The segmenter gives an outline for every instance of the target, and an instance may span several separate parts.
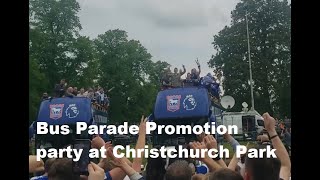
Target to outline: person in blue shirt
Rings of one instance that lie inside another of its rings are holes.
[[[208,73],[207,75],[202,78],[201,79],[201,86],[207,88],[209,93],[218,100],[220,99],[219,95],[220,91],[220,87],[219,89],[220,84],[218,83],[216,83],[215,78],[210,74],[212,73]]]

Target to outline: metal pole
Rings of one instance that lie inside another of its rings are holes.
[[[249,33],[248,25],[247,10],[245,15],[246,19],[246,23],[247,35],[248,51],[249,64],[250,80],[251,96],[251,101],[252,105],[251,109],[254,110],[254,103],[253,88],[252,72],[251,65],[251,59],[250,48]]]

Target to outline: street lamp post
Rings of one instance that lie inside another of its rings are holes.
[[[254,110],[254,103],[253,88],[252,72],[251,63],[251,59],[250,48],[249,33],[248,25],[247,10],[245,16],[246,20],[246,24],[247,34],[248,52],[249,65],[250,81],[251,97],[251,102],[252,106],[251,109]]]

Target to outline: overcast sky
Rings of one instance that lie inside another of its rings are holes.
[[[174,67],[182,68],[182,64],[185,64],[188,72],[195,66],[196,68],[195,59],[199,58],[202,70],[202,75],[213,71],[206,65],[214,51],[211,43],[213,40],[213,35],[217,34],[223,27],[230,24],[231,18],[231,12],[235,7],[239,0],[78,0],[81,7],[79,15],[81,23],[83,28],[80,34],[95,38],[99,35],[111,29],[119,29],[124,30],[128,33],[129,39],[139,40],[143,46],[147,48],[148,52],[153,56],[152,61],[162,60],[166,61]]]

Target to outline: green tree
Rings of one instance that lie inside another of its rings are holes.
[[[152,70],[152,65],[154,64],[151,60],[152,56],[148,53],[146,48],[141,45],[139,41],[133,40],[128,40],[127,32],[117,29],[115,30],[110,30],[103,34],[99,35],[95,41],[97,56],[99,63],[99,85],[110,87],[115,87],[115,90],[110,92],[111,101],[110,114],[111,119],[115,121],[130,121],[139,119],[140,115],[151,112],[156,94],[158,89],[149,78]]]
[[[46,84],[47,82],[45,78],[45,75],[40,72],[39,70],[39,66],[36,60],[31,58],[29,60],[29,122],[31,122],[35,120],[37,115],[38,109],[39,106],[41,101],[41,97],[42,93],[46,92]]]
[[[79,3],[75,0],[65,0],[61,1],[53,0],[30,0],[30,14],[29,18],[30,22],[30,38],[31,42],[30,53],[30,58],[35,58],[39,63],[40,71],[44,73],[49,83],[50,89],[53,89],[54,84],[59,82],[60,79],[65,78],[69,82],[79,85],[79,77],[82,77],[83,73],[93,59],[92,60],[93,54],[90,40],[86,37],[80,37],[79,32],[82,28],[77,14],[80,9]]]
[[[95,56],[96,56],[94,46],[94,44],[88,37],[80,36],[75,41],[72,48],[75,56],[73,65],[75,69],[76,70],[72,71],[67,70],[65,75],[66,77],[70,77],[69,80],[69,84],[74,85],[72,86],[82,87],[86,88],[91,86],[94,84],[94,80],[97,79],[98,62]]]
[[[29,16],[29,38],[30,88],[30,120],[34,120],[41,100],[41,94],[46,91],[52,91],[54,84],[58,83],[60,79],[65,78],[70,86],[74,86],[87,88],[98,84],[106,89],[115,88],[113,91],[107,93],[111,98],[111,106],[110,113],[112,121],[124,121],[139,120],[141,114],[147,115],[152,111],[155,98],[159,88],[159,81],[164,68],[169,64],[163,61],[153,62],[151,60],[152,56],[148,53],[146,48],[142,46],[140,42],[136,40],[128,40],[127,33],[121,30],[110,30],[105,33],[98,36],[95,40],[91,40],[87,37],[78,35],[81,29],[81,25],[77,14],[80,10],[79,3],[75,0],[30,0],[29,6],[30,11]]]
[[[216,51],[208,63],[210,67],[214,68],[217,73],[223,74],[223,86],[225,90],[225,94],[232,95],[236,100],[236,105],[233,110],[241,110],[241,103],[245,101],[250,104],[250,87],[248,83],[249,79],[248,52],[247,47],[246,25],[245,16],[247,11],[248,19],[250,39],[251,51],[252,67],[254,86],[255,109],[261,112],[273,112],[282,116],[286,115],[290,117],[291,113],[290,108],[291,99],[290,95],[291,61],[290,50],[291,40],[291,8],[287,1],[273,0],[262,0],[258,1],[248,0],[243,0],[237,4],[236,9],[232,11],[231,15],[232,21],[230,26],[227,26],[216,35],[215,34],[213,44]]]
[[[149,67],[149,71],[150,77],[149,76],[150,82],[151,82],[155,85],[156,85],[157,88],[160,88],[160,81],[162,77],[162,76],[164,73],[165,68],[167,68],[171,65],[165,61],[158,61],[156,62],[151,64],[150,69]]]

